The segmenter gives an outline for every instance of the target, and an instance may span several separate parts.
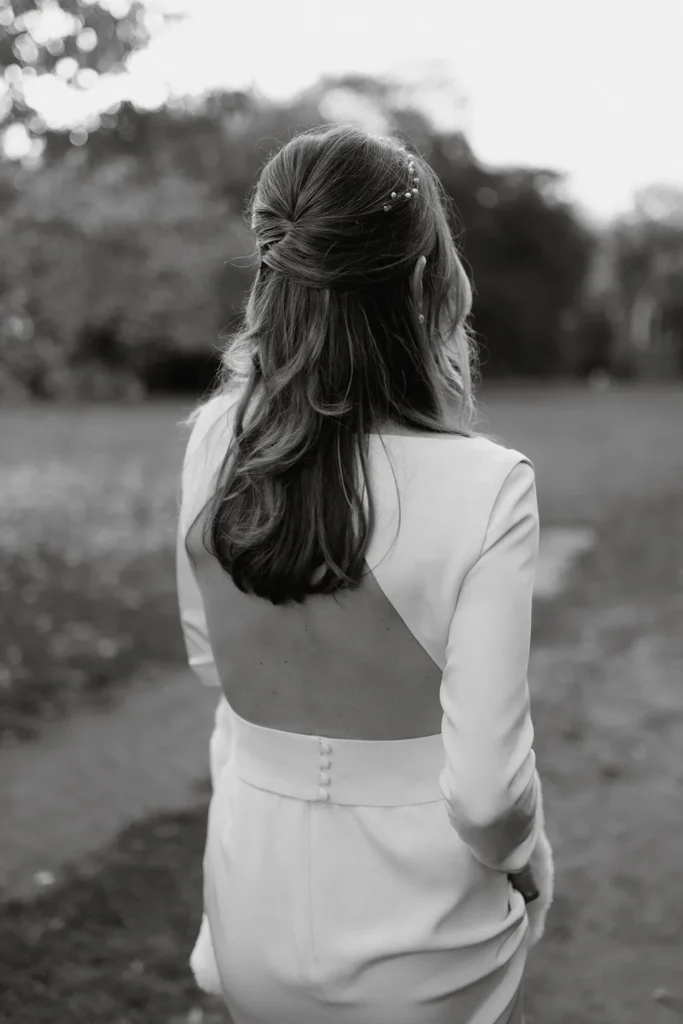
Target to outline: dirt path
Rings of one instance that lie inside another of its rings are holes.
[[[0,897],[25,897],[58,879],[60,868],[108,845],[124,827],[157,811],[173,811],[196,804],[208,774],[208,739],[218,694],[201,686],[185,670],[129,686],[113,711],[84,710],[48,728],[37,742],[0,750],[0,818],[3,834],[0,850]],[[569,566],[592,542],[586,531],[548,530],[542,538],[536,595],[545,599],[555,596],[563,587]]]
[[[131,686],[113,711],[82,711],[44,731],[37,742],[0,750],[0,815],[3,836],[0,845],[0,895],[27,896],[59,872],[60,867],[108,844],[123,827],[156,811],[181,809],[198,802],[197,786],[208,776],[208,742],[217,693],[201,686],[185,671]]]
[[[542,532],[536,576],[535,594],[537,598],[552,599],[564,589],[573,565],[578,558],[593,547],[596,538],[592,529],[585,527],[555,527]]]
[[[683,771],[683,638],[681,634],[683,530],[681,492],[643,498],[626,513],[615,513],[601,528],[599,542],[555,603],[537,616],[537,640],[529,676],[537,690],[534,712],[537,757],[544,784],[550,839],[554,847],[558,888],[546,938],[529,962],[527,1024],[550,1020],[570,1024],[580,1021],[596,1024],[680,1024],[683,1020],[683,961],[681,950],[683,911],[682,815]]]

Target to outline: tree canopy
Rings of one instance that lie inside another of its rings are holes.
[[[124,70],[131,55],[147,45],[154,25],[172,20],[172,15],[156,13],[152,16],[141,0],[0,0],[0,133],[19,125],[33,138],[42,137],[48,127],[38,111],[35,99],[42,87],[60,80],[75,91],[90,89],[99,76],[117,74]]]
[[[423,107],[419,84],[357,75],[326,76],[287,103],[274,103],[250,91],[226,90],[193,101],[175,100],[155,110],[142,110],[127,100],[100,114],[83,145],[76,145],[68,126],[46,126],[31,105],[30,80],[47,75],[62,75],[77,89],[89,88],[93,75],[116,74],[149,38],[150,28],[143,4],[133,0],[0,0],[0,65],[6,96],[0,103],[0,130],[19,124],[45,142],[39,164],[25,167],[0,160],[0,360],[4,375],[42,393],[61,393],[99,365],[139,380],[159,354],[215,359],[222,338],[238,321],[253,274],[252,243],[244,215],[247,199],[267,156],[297,130],[336,119],[335,110],[356,108],[378,128],[401,137],[431,162],[455,208],[460,245],[474,284],[473,324],[481,348],[483,375],[553,375],[576,368],[575,333],[598,240],[561,193],[561,177],[547,168],[491,167],[479,161],[462,131],[439,129]],[[624,243],[622,263],[613,260],[615,273],[629,274],[627,248]],[[444,88],[455,113],[460,99],[447,82]],[[671,195],[659,196],[659,207],[673,202]]]

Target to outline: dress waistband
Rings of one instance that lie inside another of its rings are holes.
[[[333,738],[282,731],[250,723],[236,714],[226,702],[224,716],[229,719],[231,752],[230,761],[232,771],[241,779],[254,787],[297,799],[361,806],[397,806],[432,802],[443,800],[438,778],[444,766],[443,740],[440,734],[410,739],[373,741]]]

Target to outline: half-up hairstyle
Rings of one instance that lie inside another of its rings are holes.
[[[204,543],[240,589],[279,604],[360,585],[373,524],[373,505],[367,478],[368,434],[391,424],[428,432],[468,433],[473,407],[471,380],[471,341],[467,326],[472,292],[456,250],[448,203],[432,169],[395,139],[374,136],[352,126],[334,125],[303,132],[289,141],[265,164],[250,202],[251,223],[258,245],[259,268],[247,302],[243,326],[230,341],[223,358],[221,392],[239,390],[233,434],[204,523]],[[412,278],[419,257],[426,256],[421,309],[416,307]]]

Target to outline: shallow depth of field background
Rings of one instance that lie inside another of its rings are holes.
[[[72,13],[45,23],[42,3],[0,1],[0,380],[0,809],[11,807],[11,772],[18,764],[46,764],[69,723],[99,707],[121,736],[121,761],[151,739],[125,717],[126,700],[151,679],[158,691],[185,670],[175,597],[174,552],[180,462],[186,433],[179,423],[211,385],[222,340],[237,323],[254,266],[243,203],[264,159],[297,128],[341,117],[400,135],[432,162],[459,212],[465,260],[476,286],[473,324],[481,347],[480,428],[529,454],[536,467],[542,530],[581,530],[592,539],[554,596],[537,601],[530,673],[539,761],[558,873],[557,898],[543,945],[529,958],[527,1024],[636,1024],[683,1019],[683,628],[683,191],[664,174],[641,186],[618,215],[591,216],[553,167],[481,161],[461,121],[462,85],[441,77],[439,119],[433,113],[434,80],[425,64],[422,76],[352,74],[354,59],[284,101],[253,90],[221,87],[205,98],[112,101],[97,112],[86,106],[110,76],[165,30],[152,4],[62,3]],[[188,808],[145,815],[87,858],[53,864],[49,819],[36,816],[30,830],[46,850],[30,896],[0,882],[0,1023],[23,1024],[217,1024],[226,1017],[195,990],[187,965],[201,905],[201,859],[209,792],[201,785]],[[60,88],[78,90],[73,124],[59,125],[42,110],[36,81],[53,73]],[[70,831],[86,839],[98,809],[78,800],[78,780],[63,797]],[[94,745],[88,775],[104,772]]]

